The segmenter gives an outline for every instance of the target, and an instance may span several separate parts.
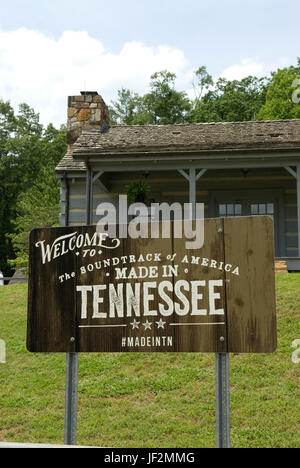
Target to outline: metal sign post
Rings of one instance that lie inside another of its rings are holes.
[[[64,441],[65,445],[76,445],[77,435],[77,412],[78,378],[78,353],[66,353],[66,379],[65,402],[65,412],[64,435]]]
[[[217,353],[215,356],[215,380],[216,402],[216,448],[230,448],[230,390],[229,353]]]
[[[215,382],[216,404],[216,448],[230,448],[230,407],[229,403],[230,399],[230,387],[229,383],[230,379],[229,364],[229,353],[215,353]],[[183,171],[180,171],[183,176],[189,181],[189,201],[192,206],[192,220],[196,215],[196,182],[206,171],[206,169],[202,169],[197,175],[196,170],[191,168],[188,174]]]
[[[77,437],[77,413],[78,391],[78,353],[66,353],[66,378],[65,401],[65,413],[64,436],[64,443],[67,445],[76,445]],[[86,225],[92,224],[92,171],[88,165],[86,175]]]

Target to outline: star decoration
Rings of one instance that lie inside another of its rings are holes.
[[[132,329],[136,329],[134,328],[138,329],[139,327],[140,322],[137,322],[134,318],[134,321],[130,323],[132,325]]]
[[[161,328],[164,329],[164,324],[167,323],[161,320],[163,319],[158,320],[160,321],[156,321],[157,327],[157,328]]]
[[[151,331],[151,327],[152,323],[147,320],[144,324],[143,322],[143,326],[145,327],[145,330],[150,329]]]

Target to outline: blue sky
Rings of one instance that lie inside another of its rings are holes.
[[[296,0],[212,0],[208,1],[194,0],[113,0],[109,1],[97,0],[0,0],[0,98],[10,100],[14,106],[24,101],[31,105],[39,112],[44,123],[51,121],[58,125],[65,121],[66,99],[67,94],[77,94],[82,88],[97,89],[108,103],[115,98],[117,89],[126,87],[141,93],[147,90],[150,74],[166,67],[177,74],[177,88],[192,93],[192,73],[201,65],[205,65],[214,77],[224,76],[229,79],[240,78],[249,74],[265,75],[278,68],[296,63],[296,57],[300,55],[300,2]]]

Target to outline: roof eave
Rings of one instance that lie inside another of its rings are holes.
[[[90,151],[80,150],[74,151],[72,155],[74,161],[83,162],[90,161],[96,158],[98,162],[108,158],[117,157],[127,161],[129,156],[139,158],[144,157],[156,159],[169,157],[184,156],[186,158],[190,155],[194,157],[198,157],[207,156],[211,158],[220,156],[228,158],[232,157],[233,158],[240,154],[250,155],[253,154],[257,156],[261,154],[262,155],[271,154],[278,157],[286,153],[300,153],[300,146],[269,146],[271,147],[235,148],[224,148],[208,150],[210,149],[194,149],[190,150],[186,149],[155,150],[143,151],[108,151],[88,150]]]
[[[83,167],[76,167],[76,164],[90,164],[94,166],[106,166],[123,169],[125,164],[129,166],[133,171],[137,164],[139,167],[153,164],[160,168],[164,165],[169,165],[170,169],[175,165],[186,167],[192,164],[200,163],[204,166],[210,167],[214,164],[222,165],[227,163],[246,165],[255,165],[256,161],[260,165],[265,161],[269,166],[272,161],[276,161],[276,165],[281,166],[298,163],[300,158],[300,146],[290,147],[276,147],[237,148],[230,148],[214,150],[190,150],[162,151],[158,152],[148,151],[142,151],[122,152],[118,151],[108,152],[91,151],[87,152],[82,151],[73,153],[74,166],[70,167],[57,167],[56,172],[60,174],[65,171],[76,173],[82,173],[86,169]]]

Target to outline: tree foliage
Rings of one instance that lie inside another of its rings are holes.
[[[0,269],[9,275],[11,271],[8,261],[15,257],[11,234],[15,232],[15,222],[17,214],[17,205],[19,197],[23,194],[35,183],[40,179],[43,169],[51,163],[57,163],[63,155],[66,149],[65,136],[65,129],[56,130],[51,124],[45,130],[39,120],[39,115],[26,104],[20,104],[18,113],[16,114],[9,102],[0,101],[0,176],[1,180],[0,191]]]
[[[175,87],[176,75],[165,70],[155,73],[151,77],[149,85],[149,92],[141,96],[127,89],[122,88],[118,93],[118,100],[112,102],[111,111],[112,124],[136,125],[211,122],[230,122],[269,119],[287,119],[300,117],[300,104],[292,101],[292,96],[296,94],[295,85],[295,80],[300,80],[300,59],[298,59],[298,65],[283,69],[273,73],[269,77],[248,76],[240,80],[228,80],[224,78],[220,78],[214,81],[205,66],[200,66],[194,73],[192,84],[194,96],[189,98],[185,92],[177,91]]]
[[[142,110],[142,98],[128,89],[123,88],[120,90],[118,90],[118,101],[112,101],[112,105],[110,107],[110,115],[111,123],[117,125],[117,124],[126,125],[132,125],[136,124],[136,118],[141,114]]]
[[[55,166],[52,161],[48,166],[42,167],[37,181],[26,191],[21,193],[18,198],[16,205],[16,218],[13,222],[14,232],[9,235],[16,257],[15,259],[9,260],[9,264],[13,267],[27,267],[28,263],[28,258],[29,236],[30,232],[33,228],[46,227],[52,227],[59,224],[59,182],[55,174]]]
[[[264,105],[267,86],[267,80],[264,78],[258,78],[249,76],[239,81],[237,80],[229,81],[224,78],[220,78],[212,85],[210,84],[210,88],[202,97],[203,85],[202,85],[200,97],[195,99],[193,109],[190,115],[190,122],[230,122],[255,120],[262,105]]]
[[[175,90],[175,84],[176,74],[164,70],[151,75],[150,86],[150,91],[143,96],[140,96],[127,89],[122,88],[118,93],[118,100],[112,102],[110,109],[111,120],[113,124],[130,125],[145,125],[154,124],[161,125],[178,123],[182,123],[186,121],[186,117],[191,108],[191,104],[186,93]]]
[[[202,98],[204,90],[208,90],[214,84],[212,76],[208,74],[206,67],[204,66],[200,66],[194,73],[193,88],[195,93],[196,101],[198,101]]]
[[[296,67],[292,66],[282,69],[280,69],[272,73],[272,77],[267,89],[265,102],[258,114],[258,119],[263,120],[270,120],[291,119],[300,118],[300,106],[299,102],[293,102],[293,96],[295,93],[295,82],[299,91],[300,85],[299,81],[300,75],[300,60],[298,57],[298,64]]]
[[[143,97],[143,102],[145,111],[144,114],[147,115],[147,123],[160,125],[182,123],[186,120],[186,116],[190,109],[190,102],[185,92],[180,92],[175,90],[175,83],[176,75],[165,70],[160,72],[155,73],[151,76],[150,87],[150,92]]]

